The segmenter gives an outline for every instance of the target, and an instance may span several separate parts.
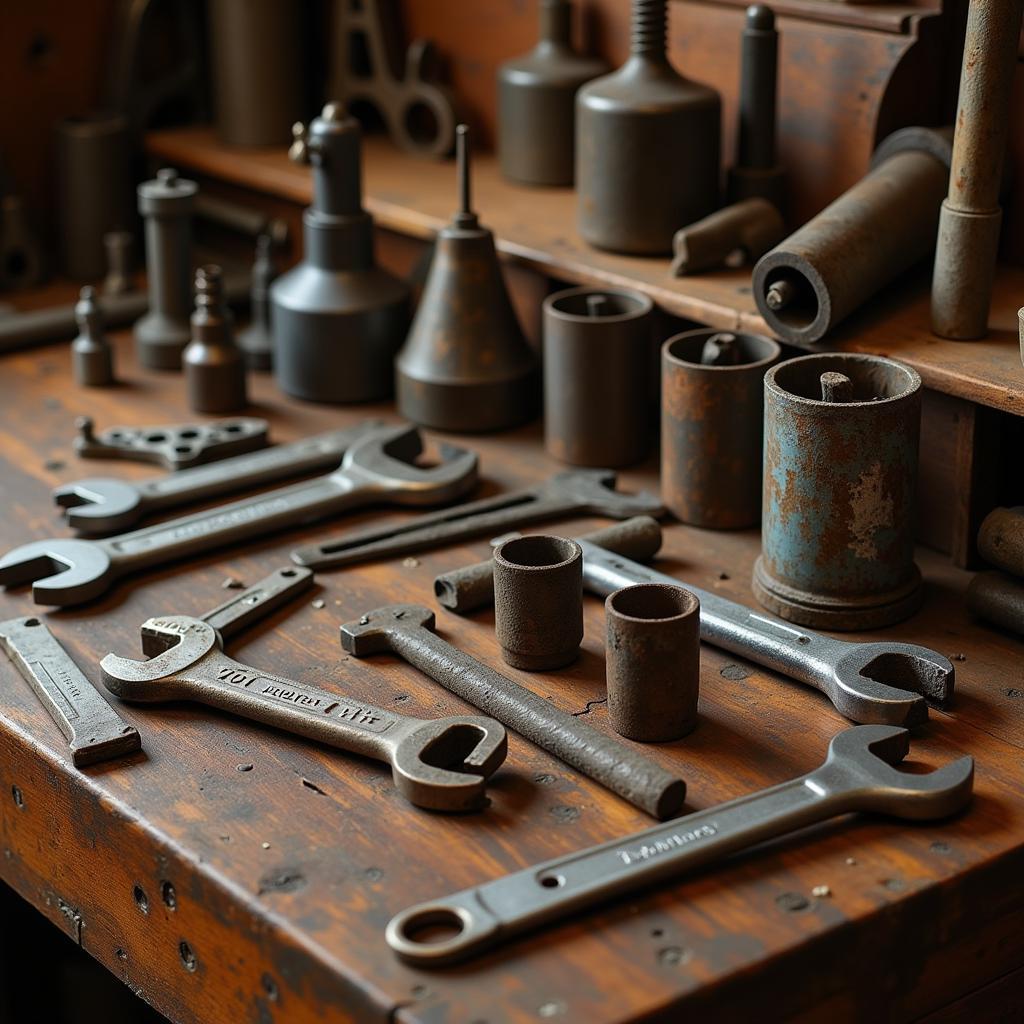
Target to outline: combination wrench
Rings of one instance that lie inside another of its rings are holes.
[[[142,625],[143,652],[154,656],[143,662],[108,654],[100,664],[103,682],[117,697],[134,702],[195,701],[351,752],[390,763],[396,789],[414,805],[432,810],[461,811],[479,808],[484,803],[486,780],[506,758],[507,734],[499,722],[480,716],[454,716],[428,721],[399,715],[331,691],[323,690],[245,665],[222,653],[217,630],[209,621],[179,615],[151,618]]]
[[[89,601],[106,591],[115,579],[131,572],[285,528],[298,526],[375,502],[419,506],[453,502],[476,483],[477,456],[468,450],[445,444],[439,446],[441,461],[427,468],[414,463],[424,446],[418,429],[404,425],[374,430],[349,448],[339,469],[327,475],[190,515],[105,539],[62,538],[37,541],[17,547],[0,559],[0,586],[13,586],[33,582],[33,599],[38,603],[64,606]]]
[[[509,938],[651,884],[672,878],[768,840],[850,812],[869,812],[917,822],[953,816],[969,802],[973,787],[974,761],[969,755],[924,775],[900,772],[894,768],[909,752],[909,735],[903,728],[875,725],[851,727],[833,737],[824,764],[802,777],[635,834],[548,861],[442,899],[419,904],[396,915],[386,927],[386,941],[400,958],[423,967],[435,967],[465,959]],[[431,940],[438,928],[447,930],[447,936]]]
[[[99,534],[128,529],[148,514],[322,470],[338,465],[348,448],[363,437],[382,426],[380,421],[368,420],[357,425],[191,468],[165,474],[138,482],[102,477],[85,478],[59,486],[51,493],[55,502],[66,509],[65,518],[69,525],[83,533]]]
[[[916,726],[928,719],[928,702],[942,707],[952,698],[955,678],[953,664],[941,654],[922,646],[895,642],[850,642],[829,637],[759,612],[659,572],[581,539],[584,557],[583,580],[585,590],[604,597],[618,589],[638,583],[665,583],[685,587],[699,598],[701,640],[815,688],[825,694],[840,713],[856,723]]]

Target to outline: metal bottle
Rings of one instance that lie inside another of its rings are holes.
[[[759,4],[748,7],[741,42],[741,78],[739,98],[737,158],[735,166],[729,169],[727,181],[727,198],[730,203],[752,198],[763,198],[770,202],[781,212],[786,209],[785,172],[776,161],[776,111],[778,32],[775,27],[775,14],[770,8]]]
[[[196,308],[191,318],[192,339],[182,356],[189,405],[192,410],[205,413],[224,413],[238,411],[247,405],[244,357],[234,341],[232,316],[226,305],[221,268],[215,264],[198,268],[196,275]]]
[[[658,255],[671,253],[674,231],[713,212],[719,201],[720,101],[717,91],[682,78],[667,59],[667,0],[632,0],[631,56],[619,70],[582,86],[577,96],[576,178],[578,195],[577,217],[580,234],[590,245],[621,253]]]
[[[535,48],[526,54],[503,63],[498,71],[498,135],[497,146],[500,169],[508,180],[534,185],[572,186],[574,174],[575,99],[580,86],[609,70],[608,65],[598,58],[578,54],[571,46],[572,5],[568,0],[540,0],[540,38]]]
[[[146,263],[149,291],[149,311],[136,323],[134,331],[137,353],[140,364],[150,369],[175,370],[180,368],[182,351],[190,337],[189,319],[192,307],[192,218],[198,186],[192,181],[179,178],[176,169],[159,169],[156,179],[141,183],[137,189],[139,210],[145,221]]]
[[[481,225],[471,207],[467,126],[459,125],[456,134],[460,208],[448,226],[439,231],[424,291],[407,340],[396,361],[397,402],[400,413],[412,422],[442,430],[476,432],[508,428],[534,416],[538,399],[537,358],[525,340],[510,301],[496,252],[492,232]]]
[[[313,204],[303,213],[305,252],[302,262],[274,281],[270,289],[273,360],[277,382],[285,393],[308,400],[339,403],[362,402],[388,397],[393,391],[393,361],[409,324],[409,286],[374,264],[373,218],[361,206],[361,134],[358,122],[339,103],[328,103],[307,129],[301,124],[294,125],[290,158],[313,167]]]
[[[244,354],[247,366],[252,370],[269,371],[272,367],[272,350],[273,344],[270,319],[270,286],[279,274],[274,258],[272,236],[268,233],[258,235],[255,256],[251,273],[250,304],[250,325],[238,335],[238,343]]]
[[[79,334],[71,344],[73,379],[79,386],[105,386],[114,382],[113,361],[113,352],[104,332],[102,311],[97,301],[95,289],[89,286],[81,288],[79,301],[75,307],[75,316],[79,329]]]

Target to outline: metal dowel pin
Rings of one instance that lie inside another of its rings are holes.
[[[604,316],[609,305],[607,296],[598,294],[594,294],[586,296],[587,315],[592,318],[598,318]]]
[[[736,335],[728,332],[721,332],[713,335],[705,342],[701,352],[700,361],[702,365],[722,366],[737,365],[740,359],[740,354]]]
[[[849,377],[841,373],[829,371],[821,374],[820,378],[822,401],[832,403],[847,403],[854,401],[853,384]]]

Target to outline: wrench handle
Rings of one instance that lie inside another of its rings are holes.
[[[410,908],[393,918],[386,931],[387,942],[402,959],[423,965],[439,965],[468,957],[501,940],[661,880],[672,878],[740,850],[854,808],[852,798],[830,785],[824,767],[808,775],[650,829],[542,863],[457,894]],[[459,929],[458,934],[436,943],[415,941],[416,930],[425,922],[447,923]]]
[[[292,553],[292,559],[299,564],[318,570],[419,551],[441,546],[447,542],[500,533],[514,527],[567,514],[577,510],[579,505],[565,498],[547,494],[542,488],[534,488],[479,500],[419,516],[404,524],[350,532],[323,543],[299,548]]]
[[[380,421],[366,421],[355,426],[328,432],[294,442],[267,448],[147,480],[138,485],[138,492],[151,510],[167,508],[281,480],[331,468],[339,465],[347,449],[373,429],[381,426]]]

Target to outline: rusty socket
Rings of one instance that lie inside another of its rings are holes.
[[[644,458],[650,445],[649,412],[651,386],[648,356],[651,342],[653,301],[638,291],[584,288],[568,289],[549,296],[543,303],[543,345],[545,425],[545,446],[550,455],[572,465],[615,468],[632,464]]]
[[[700,602],[695,595],[682,587],[658,583],[632,585],[616,591],[606,599],[606,671],[609,712],[614,729],[623,737],[642,742],[663,742],[682,738],[696,727],[700,676]]]
[[[504,661],[512,667],[528,671],[544,671],[565,667],[577,658],[583,637],[582,550],[574,540],[544,535],[533,535],[507,540],[494,550],[495,629]]]
[[[766,371],[781,357],[782,349],[774,340],[757,334],[733,333],[739,361],[732,365],[707,365],[700,362],[707,341],[724,332],[702,329],[677,334],[663,343],[662,354],[661,472],[663,500],[674,516],[686,523],[707,528],[734,529],[754,526],[760,521],[763,414],[763,381]]]

